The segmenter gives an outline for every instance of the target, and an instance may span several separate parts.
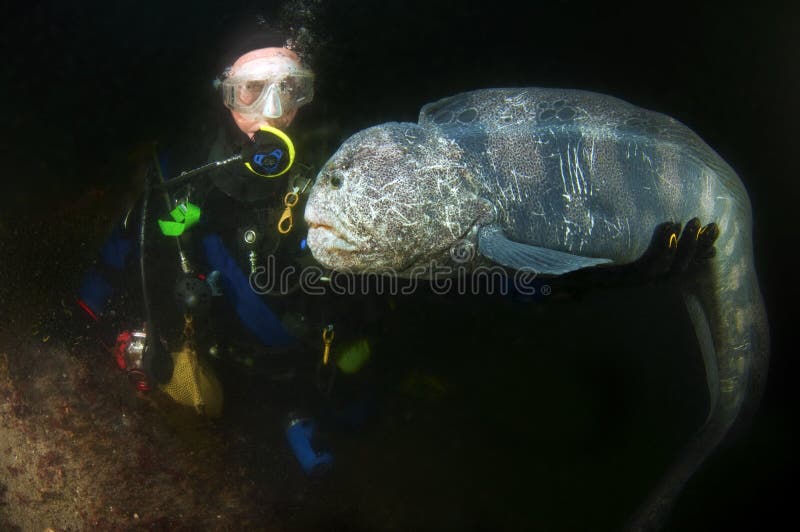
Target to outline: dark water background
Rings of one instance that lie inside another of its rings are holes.
[[[796,127],[800,114],[800,8],[765,4],[755,7],[593,2],[347,2],[325,11],[328,46],[317,54],[317,98],[300,123],[338,122],[342,136],[384,120],[414,120],[422,104],[469,89],[508,86],[555,86],[600,91],[673,116],[691,127],[735,168],[748,188],[754,209],[756,261],[772,327],[772,360],[766,396],[751,429],[715,454],[689,484],[675,512],[674,530],[767,527],[792,517],[797,462],[794,431],[795,332],[787,312],[796,303],[794,214],[798,197]],[[419,506],[420,522],[441,525],[482,524],[491,530],[503,507],[511,529],[534,523],[583,527],[594,514],[601,528],[623,520],[702,415],[703,381],[691,330],[675,297],[651,289],[593,296],[579,309],[562,306],[514,308],[479,300],[470,306],[431,301],[424,326],[401,311],[394,323],[413,322],[417,328],[387,354],[406,358],[400,370],[419,367],[452,383],[448,401],[409,407],[418,421],[396,432],[385,456],[378,452],[381,435],[354,436],[344,456],[357,456],[346,493],[356,493],[355,483],[376,494],[362,501],[391,515],[391,498],[417,497],[435,502]],[[218,102],[208,85],[220,67],[216,45],[247,2],[125,2],[40,3],[3,17],[3,117],[1,220],[10,227],[21,214],[61,207],[125,174],[112,162],[139,142],[156,139],[171,143]],[[427,482],[401,473],[413,468],[430,472]],[[469,508],[494,508],[485,515],[469,515]]]

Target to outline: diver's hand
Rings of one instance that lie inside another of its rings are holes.
[[[566,297],[578,297],[590,289],[633,283],[648,283],[655,280],[687,275],[699,272],[715,255],[714,243],[719,235],[718,226],[713,222],[703,226],[698,218],[691,218],[682,229],[681,223],[667,222],[658,225],[655,229],[650,244],[641,257],[632,263],[603,265],[566,274],[553,281],[553,290]]]
[[[656,227],[651,243],[644,255],[634,265],[645,276],[656,277],[669,274],[682,274],[702,265],[715,256],[716,251],[714,244],[719,235],[718,226],[713,222],[703,226],[697,217],[688,221],[682,231],[679,223],[669,222],[663,223]]]

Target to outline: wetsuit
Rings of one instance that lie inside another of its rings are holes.
[[[172,204],[186,200],[200,207],[202,213],[197,224],[180,236],[181,246],[189,260],[193,274],[204,280],[213,280],[221,296],[214,298],[206,320],[197,327],[205,347],[236,344],[274,348],[286,348],[298,345],[297,335],[283,325],[282,316],[293,303],[297,306],[296,297],[261,296],[251,288],[250,276],[253,265],[279,271],[297,261],[308,261],[311,255],[302,245],[305,232],[302,217],[304,196],[293,209],[294,227],[285,235],[278,232],[278,222],[285,209],[283,199],[287,191],[307,188],[311,168],[297,163],[286,175],[275,178],[262,178],[251,173],[240,163],[232,163],[194,179],[170,192]],[[96,320],[112,324],[110,332],[123,328],[140,328],[143,318],[141,307],[141,284],[137,273],[142,200],[116,227],[102,247],[99,258],[85,275],[78,291],[79,305]],[[146,268],[154,322],[158,323],[160,336],[179,337],[183,322],[183,311],[175,295],[176,281],[182,274],[175,237],[161,235],[156,219],[168,220],[167,206],[161,191],[153,190],[149,197],[148,219],[145,244]],[[220,160],[239,152],[243,144],[250,141],[234,128],[221,128],[211,147],[207,149],[209,161]],[[162,172],[165,177],[174,176],[184,169],[161,157]],[[256,235],[255,242],[245,242],[245,234]],[[193,167],[205,161],[193,161]]]

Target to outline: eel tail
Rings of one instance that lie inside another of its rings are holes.
[[[752,243],[749,201],[740,195],[734,207],[721,216],[722,226],[716,256],[708,261],[696,275],[692,275],[682,286],[683,297],[697,336],[704,362],[709,393],[709,413],[705,422],[693,436],[677,459],[628,523],[627,530],[659,530],[665,526],[671,509],[685,484],[732,429],[748,424],[758,405],[765,385],[769,359],[769,329],[764,305],[755,270]]]

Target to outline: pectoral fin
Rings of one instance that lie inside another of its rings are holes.
[[[541,274],[554,275],[560,275],[573,271],[602,264],[610,263],[611,259],[586,257],[554,250],[520,243],[509,240],[498,226],[487,226],[480,229],[478,235],[478,249],[480,254],[499,264],[516,269],[531,269]]]

